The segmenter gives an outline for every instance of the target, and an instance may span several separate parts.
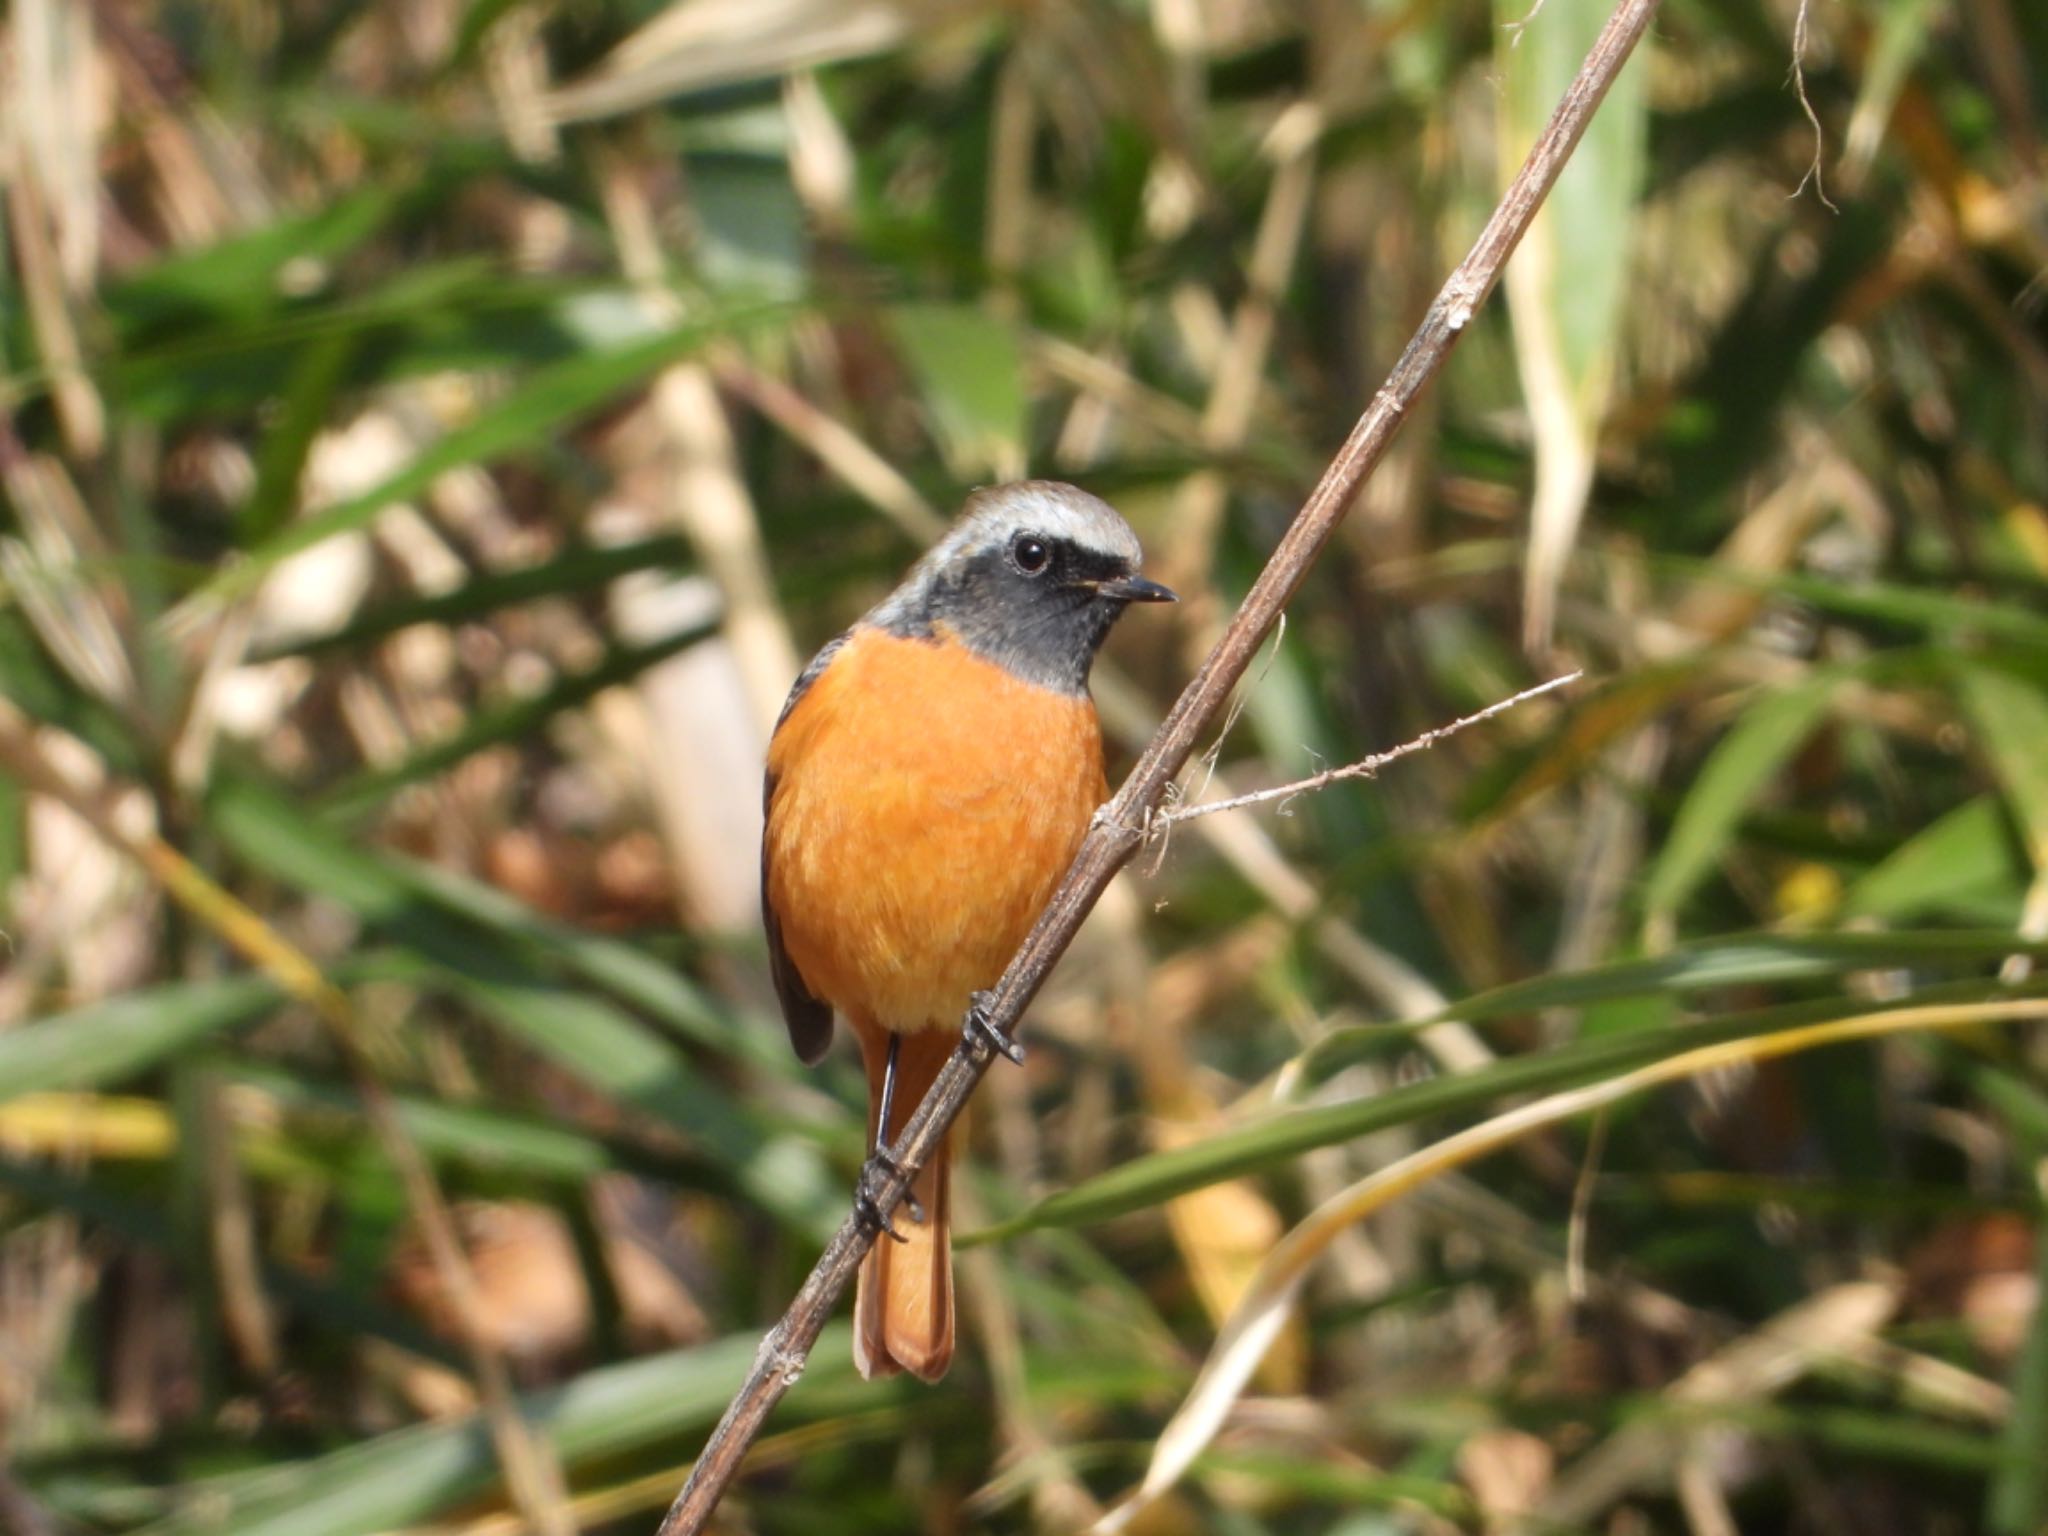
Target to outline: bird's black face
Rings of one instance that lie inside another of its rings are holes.
[[[928,617],[952,630],[965,643],[1029,683],[1075,695],[1084,691],[1092,661],[1114,623],[1131,602],[1173,601],[1170,590],[1137,574],[1128,558],[1049,532],[1022,527],[1000,541],[973,549],[934,573]]]
[[[960,523],[868,621],[903,636],[932,637],[944,631],[1027,682],[1066,694],[1084,694],[1092,660],[1116,620],[1130,603],[1172,601],[1174,593],[1138,574],[1139,546],[1133,532],[1107,504],[1072,487],[1049,482],[1025,482],[977,493]]]

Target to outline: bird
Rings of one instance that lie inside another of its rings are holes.
[[[1107,795],[1101,729],[1087,683],[1099,647],[1130,604],[1174,601],[1171,590],[1140,575],[1141,544],[1110,504],[1070,484],[1030,479],[971,492],[953,525],[886,598],[820,651],[796,680],[767,746],[761,899],[773,982],[796,1056],[814,1066],[832,1043],[835,1011],[857,1040],[868,1083],[869,1160],[858,1199],[893,1241],[876,1241],[857,1276],[854,1357],[862,1376],[942,1377],[954,1356],[954,1317],[949,1228],[950,1145],[940,1147],[909,1187],[904,1230],[887,1226],[865,1193],[868,1170],[893,1168],[886,1155],[952,1052],[975,997],[993,985],[1043,910]],[[1007,1036],[989,1042],[1018,1059]]]

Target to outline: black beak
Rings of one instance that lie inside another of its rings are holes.
[[[1170,589],[1161,584],[1139,576],[1132,575],[1098,583],[1096,590],[1098,595],[1111,600],[1125,602],[1177,602],[1177,595]]]

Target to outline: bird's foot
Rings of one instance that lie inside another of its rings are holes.
[[[881,1196],[887,1183],[904,1177],[902,1168],[888,1151],[878,1147],[863,1166],[855,1190],[854,1205],[857,1218],[876,1235],[885,1235],[900,1243],[909,1241],[908,1237],[896,1230],[882,1209]],[[925,1217],[922,1206],[906,1189],[899,1202],[915,1224],[923,1225]]]
[[[987,991],[977,991],[971,995],[969,1007],[963,1026],[963,1032],[970,1046],[979,1049],[985,1047],[989,1053],[1000,1055],[1020,1066],[1025,1062],[1025,1048],[1015,1038],[999,1029],[992,1020],[994,993]]]

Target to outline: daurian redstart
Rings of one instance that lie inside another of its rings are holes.
[[[794,685],[768,747],[762,898],[774,980],[796,1054],[812,1064],[827,1052],[835,1009],[857,1037],[868,1079],[870,1144],[878,1152],[892,1144],[950,1055],[973,994],[993,985],[1047,902],[1106,795],[1100,727],[1086,684],[1097,649],[1129,603],[1172,600],[1169,590],[1138,575],[1142,550],[1129,525],[1105,502],[1070,485],[1032,480],[974,492],[955,525],[888,598],[816,655]],[[909,1372],[936,1381],[950,1365],[954,1342],[946,1147],[915,1178],[908,1205],[914,1220],[874,1247],[859,1276],[854,1357],[864,1376]]]

